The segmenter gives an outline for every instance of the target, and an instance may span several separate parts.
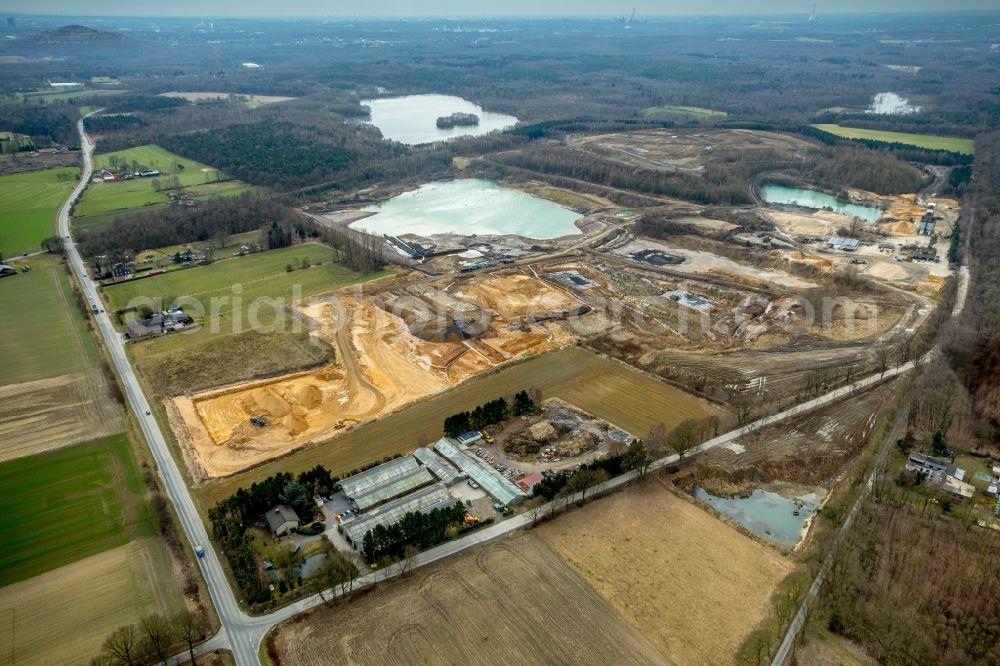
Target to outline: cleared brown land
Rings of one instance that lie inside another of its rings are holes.
[[[533,534],[521,534],[392,583],[335,609],[323,608],[280,628],[275,639],[282,664],[498,664],[661,664],[670,663],[575,572]]]
[[[195,479],[227,476],[280,456],[308,444],[336,436],[346,428],[378,418],[518,358],[550,351],[573,339],[558,322],[529,323],[528,316],[561,318],[582,305],[575,297],[532,276],[517,274],[476,276],[457,285],[417,286],[401,288],[384,300],[359,297],[319,297],[298,305],[298,311],[312,322],[317,336],[336,348],[335,361],[314,371],[197,393],[178,396],[169,403],[170,419]],[[467,341],[454,323],[454,317],[472,317],[483,326],[479,336]],[[265,426],[250,425],[253,418],[266,419]],[[435,313],[425,320],[424,307]]]
[[[133,542],[24,581],[0,589],[0,663],[16,666],[86,663],[99,652],[102,640],[118,626],[134,622],[146,614],[157,612],[168,614],[178,611],[182,604],[167,556],[158,542],[151,540]]]
[[[528,388],[540,388],[545,397],[558,397],[629,432],[644,433],[656,420],[672,426],[687,418],[697,418],[719,413],[717,406],[624,365],[577,347],[567,347],[472,380],[390,415],[349,431],[321,445],[307,448],[290,456],[206,485],[197,491],[204,506],[210,506],[244,486],[280,471],[300,472],[322,462],[334,475],[346,472],[383,457],[409,450],[440,438],[444,418],[460,411],[469,410],[488,400]]]
[[[793,568],[792,562],[682,498],[675,495],[660,482],[651,480],[559,517],[539,527],[538,534],[567,561],[606,599],[674,662],[687,665],[715,665],[732,663],[741,643],[768,611],[769,599],[776,586]]]
[[[0,462],[28,455],[56,449],[82,441],[94,440],[120,431],[122,427],[120,408],[110,395],[101,370],[94,369],[28,382],[0,386]]]

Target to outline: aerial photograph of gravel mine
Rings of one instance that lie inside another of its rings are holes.
[[[332,4],[306,0],[133,5],[115,1],[7,0],[0,25],[0,576],[0,664],[14,666],[608,665],[745,666],[1000,666],[1000,296],[1000,14],[989,0],[870,2],[637,0],[621,7],[585,0]]]

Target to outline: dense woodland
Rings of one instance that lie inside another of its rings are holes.
[[[131,214],[117,218],[111,222],[90,228],[84,227],[76,232],[80,251],[85,256],[112,255],[124,251],[129,253],[148,249],[208,240],[268,227],[276,223],[289,230],[303,226],[303,221],[294,210],[271,199],[251,193],[245,193],[238,196],[212,199],[194,206],[182,207],[168,206],[149,212]]]
[[[65,145],[72,148],[79,148],[79,139],[75,125],[76,109],[64,104],[46,104],[39,102],[0,102],[0,131],[11,131],[30,136],[37,147],[46,147],[52,145]]]
[[[937,664],[947,666],[1000,663],[1000,578],[996,574],[996,564],[1000,558],[1000,536],[945,515],[934,505],[914,503],[890,480],[874,501],[867,502],[828,574],[821,596],[829,629],[858,641],[878,663],[894,665]]]

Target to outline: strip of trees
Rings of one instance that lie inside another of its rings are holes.
[[[451,437],[455,437],[465,432],[476,430],[499,423],[512,416],[516,417],[535,413],[541,405],[541,392],[535,389],[521,391],[511,396],[501,397],[478,406],[473,411],[465,411],[445,418],[443,428],[445,435]]]
[[[378,525],[364,535],[362,543],[362,554],[369,563],[386,562],[398,560],[406,556],[408,547],[419,550],[433,546],[458,536],[467,512],[465,507],[461,502],[451,506],[435,509],[427,513],[417,512],[407,513],[397,522],[387,526]]]

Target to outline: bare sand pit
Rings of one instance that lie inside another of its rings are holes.
[[[798,236],[827,237],[835,235],[840,227],[850,227],[851,221],[848,216],[830,211],[816,210],[810,213],[789,212],[772,209],[765,209],[765,213],[777,227],[789,234]]]
[[[283,663],[301,665],[406,664],[486,664],[500,666],[511,664],[670,664],[660,651],[534,534],[521,534],[388,583],[351,601],[319,609],[280,626],[272,642]]]
[[[536,278],[515,274],[477,276],[448,293],[421,285],[419,296],[407,295],[405,305],[417,300],[422,306],[433,304],[449,323],[452,313],[484,310],[490,315],[486,328],[476,335],[458,335],[453,339],[434,335],[427,323],[391,307],[399,303],[381,298],[318,297],[297,306],[297,311],[314,323],[314,332],[336,348],[335,361],[324,368],[167,399],[168,415],[195,482],[230,475],[315,442],[329,439],[358,424],[375,419],[521,356],[549,351],[574,339],[559,321],[529,322],[532,316],[551,316],[580,307],[580,301]]]
[[[870,265],[866,271],[867,274],[876,278],[890,280],[905,280],[909,275],[908,271],[897,263],[891,263],[884,261],[875,261]]]
[[[656,266],[656,256],[661,255],[683,259],[680,263],[662,264],[668,270],[684,273],[716,275],[751,284],[773,283],[784,287],[805,289],[817,286],[814,282],[794,276],[784,271],[762,269],[738,263],[730,259],[704,251],[673,247],[648,239],[637,239],[612,250],[614,254],[641,263]]]
[[[756,541],[666,488],[661,481],[651,480],[542,524],[537,533],[596,589],[600,594],[676,664],[713,666],[733,663],[739,646],[768,612],[770,595],[793,568],[793,563],[775,550]]]

